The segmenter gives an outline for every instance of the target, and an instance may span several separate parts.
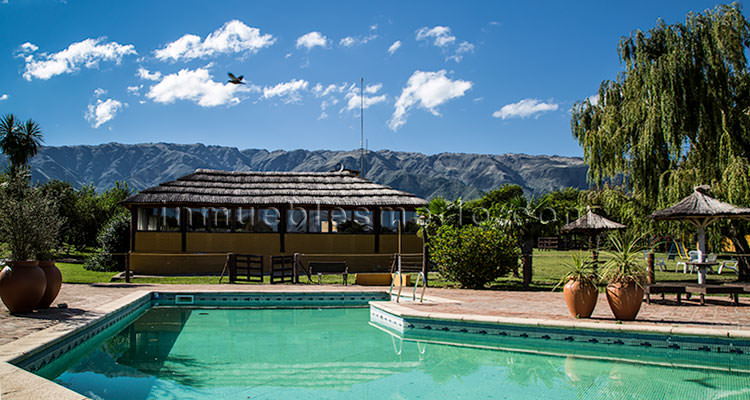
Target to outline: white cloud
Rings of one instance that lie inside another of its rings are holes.
[[[145,80],[158,81],[161,79],[162,75],[159,71],[154,72],[150,72],[150,71],[142,67],[139,67],[137,74],[138,77]]]
[[[365,44],[372,40],[376,39],[378,37],[376,34],[372,34],[364,37],[356,37],[348,36],[343,38],[339,41],[339,45],[345,47],[352,47]]]
[[[268,99],[275,97],[279,97],[283,98],[285,103],[298,102],[301,98],[300,91],[307,89],[309,83],[305,80],[292,79],[291,81],[282,83],[272,86],[267,86],[263,88],[263,98]]]
[[[407,113],[409,109],[415,105],[425,109],[435,115],[440,115],[436,108],[450,100],[464,95],[466,91],[472,87],[473,83],[469,81],[457,80],[452,80],[446,76],[446,71],[442,70],[435,72],[425,72],[416,70],[411,76],[408,81],[406,86],[397,100],[395,105],[395,109],[391,119],[388,123],[390,128],[394,131],[406,123]]]
[[[340,85],[330,84],[324,87],[321,83],[317,83],[311,90],[316,97],[324,97],[330,95],[328,94],[342,93],[346,90],[349,85],[350,84],[344,83]]]
[[[505,105],[499,110],[494,112],[492,116],[496,118],[506,119],[515,117],[526,118],[532,115],[548,111],[553,111],[558,109],[558,104],[550,103],[544,103],[537,99],[523,99],[518,102]]]
[[[0,96],[0,101],[3,101],[8,99],[9,98],[8,94],[3,94],[1,95]]]
[[[20,47],[21,51],[25,53],[30,53],[34,52],[38,50],[38,46],[35,45],[29,42],[25,42],[27,43],[23,43]]]
[[[372,25],[368,28],[372,31],[377,30],[378,26],[378,24],[374,24]]]
[[[103,101],[98,98],[96,104],[89,104],[87,113],[85,115],[86,120],[90,123],[93,128],[98,128],[103,124],[113,119],[117,113],[128,105],[111,98]]]
[[[587,100],[592,104],[590,105],[595,106],[599,104],[600,97],[599,94],[595,94],[595,95],[590,96],[585,100]]]
[[[128,93],[135,95],[140,95],[140,91],[143,87],[143,85],[138,85],[136,86],[128,86],[127,89]]]
[[[297,48],[305,47],[309,50],[316,46],[325,47],[328,45],[328,41],[327,37],[316,31],[313,31],[301,36],[297,38],[296,45]]]
[[[258,91],[259,87],[251,85],[238,85],[216,82],[206,68],[199,68],[195,70],[183,69],[177,73],[164,76],[160,82],[150,87],[147,97],[158,103],[171,103],[177,100],[190,100],[203,107],[211,107],[238,103],[242,100],[237,96],[244,92]]]
[[[53,54],[42,53],[38,54],[38,59],[33,53],[38,47],[30,43],[24,43],[20,48],[29,55],[24,57],[26,63],[23,77],[30,82],[34,78],[46,80],[54,76],[78,71],[82,65],[88,68],[97,68],[100,61],[113,61],[119,64],[125,55],[137,54],[133,45],[121,45],[116,42],[101,43],[104,38],[93,39],[89,38],[72,44],[65,49]]]
[[[455,42],[456,38],[455,36],[451,35],[451,29],[446,26],[436,26],[432,28],[423,27],[416,32],[416,40],[428,40],[432,37],[434,39],[433,44],[439,47],[444,47]]]
[[[154,52],[155,56],[162,61],[183,59],[187,60],[212,56],[218,54],[238,53],[247,51],[253,54],[266,47],[273,45],[276,40],[271,34],[261,34],[258,28],[248,26],[238,20],[227,21],[223,26],[211,33],[203,40],[197,35],[187,34],[159,49]]]
[[[343,38],[339,41],[339,45],[342,46],[347,47],[351,47],[356,43],[356,39],[350,36],[348,36]]]
[[[95,97],[100,97],[108,92],[107,91],[107,90],[100,88],[98,88],[94,90],[94,93]]]
[[[467,41],[462,41],[464,42],[460,43],[454,54],[448,57],[447,56],[447,60],[453,60],[458,63],[462,60],[464,53],[473,53],[475,46]]]
[[[366,109],[373,105],[386,101],[386,96],[385,94],[374,96],[361,95],[360,90],[357,86],[351,85],[346,95],[345,96],[346,104],[344,108],[342,108],[341,112],[360,108],[361,105]],[[366,86],[364,90],[365,94],[376,94],[382,87],[382,83]]]
[[[396,40],[388,49],[388,53],[392,55],[393,54],[401,47],[402,43],[400,40]]]

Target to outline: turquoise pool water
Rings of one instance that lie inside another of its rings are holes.
[[[677,368],[572,357],[564,357],[405,341],[369,324],[369,310],[365,308],[323,309],[213,309],[153,308],[114,336],[97,338],[76,348],[40,370],[38,374],[94,399],[487,399],[750,399],[750,374],[693,368]]]

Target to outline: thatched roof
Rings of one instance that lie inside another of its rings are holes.
[[[374,183],[348,171],[324,172],[239,172],[199,169],[193,173],[142,191],[127,199],[122,203],[128,207],[135,205],[230,207],[232,206],[281,206],[285,205],[304,206],[363,207],[376,206],[407,207],[411,208],[426,205],[426,201],[412,194]]]
[[[599,215],[588,209],[587,213],[582,217],[568,224],[565,225],[560,229],[564,232],[569,232],[594,233],[607,230],[624,229],[625,225],[612,221]]]
[[[729,218],[746,217],[750,217],[750,208],[742,208],[717,200],[708,194],[710,187],[704,185],[695,187],[694,192],[673,206],[652,213],[650,217],[656,220],[673,220],[696,219],[715,218],[724,217]]]

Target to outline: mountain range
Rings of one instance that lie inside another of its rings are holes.
[[[44,182],[55,179],[71,182],[76,187],[93,183],[99,191],[113,186],[115,181],[125,181],[137,191],[190,173],[199,168],[246,171],[330,171],[342,165],[348,169],[360,170],[360,150],[343,151],[321,150],[277,150],[273,151],[198,144],[181,144],[159,143],[135,144],[108,143],[99,145],[45,146],[30,162],[34,182]],[[375,182],[412,193],[427,199],[440,196],[450,199],[461,197],[466,200],[478,197],[483,193],[507,184],[519,184],[527,195],[540,195],[549,191],[569,187],[582,189],[588,187],[586,176],[587,168],[580,157],[515,154],[481,154],[443,153],[428,155],[420,153],[380,150],[367,152],[365,158],[365,177]],[[5,163],[0,155],[0,162]]]

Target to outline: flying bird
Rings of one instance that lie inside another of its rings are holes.
[[[246,83],[242,82],[243,78],[243,76],[236,77],[235,75],[230,72],[229,71],[228,75],[230,79],[227,82],[234,84],[244,84]]]

